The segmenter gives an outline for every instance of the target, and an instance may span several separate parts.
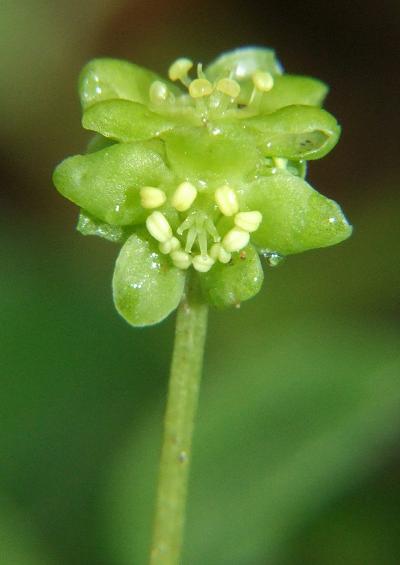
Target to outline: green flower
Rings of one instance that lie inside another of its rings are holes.
[[[132,325],[139,326],[158,323],[177,307],[184,292],[186,273],[196,271],[207,301],[219,308],[236,304],[255,295],[262,285],[263,275],[259,254],[270,258],[271,263],[286,255],[338,243],[350,236],[351,228],[338,205],[315,191],[305,180],[306,162],[326,155],[338,141],[340,129],[334,117],[320,107],[328,88],[320,81],[306,77],[284,74],[271,49],[245,48],[223,54],[205,69],[199,63],[194,74],[190,59],[178,59],[169,69],[169,81],[128,62],[110,59],[96,59],[82,70],[79,89],[83,111],[82,127],[96,133],[86,154],[69,157],[55,169],[54,182],[59,192],[82,208],[78,225],[80,233],[97,235],[123,244],[116,264],[113,281],[114,300],[119,313]]]

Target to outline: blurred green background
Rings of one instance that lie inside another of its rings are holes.
[[[117,248],[104,241],[83,237],[74,231],[77,209],[57,195],[49,180],[55,164],[67,155],[83,151],[88,136],[81,129],[76,84],[80,68],[93,56],[120,56],[163,73],[174,58],[183,55],[207,62],[223,50],[246,44],[274,46],[287,71],[317,77],[332,85],[327,107],[343,125],[343,138],[331,156],[310,166],[310,181],[319,191],[340,201],[356,229],[351,240],[337,247],[290,258],[279,269],[267,269],[264,291],[240,310],[211,314],[204,378],[194,448],[184,565],[394,565],[400,562],[400,376],[398,307],[399,261],[398,97],[400,6],[396,0],[322,3],[315,0],[247,2],[237,1],[78,0],[5,0],[1,3],[0,144],[1,212],[0,343],[0,565],[143,565],[146,560],[174,319],[145,330],[131,329],[113,310],[110,283]]]

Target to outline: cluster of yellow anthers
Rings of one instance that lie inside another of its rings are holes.
[[[169,67],[169,78],[173,81],[179,81],[187,88],[190,95],[193,99],[200,99],[215,94],[214,101],[217,108],[221,104],[221,100],[218,100],[218,95],[224,95],[232,102],[240,95],[240,84],[235,80],[230,77],[222,78],[213,83],[208,80],[203,72],[201,63],[197,65],[197,79],[191,80],[188,74],[193,67],[193,63],[190,59],[184,58],[179,58]],[[258,94],[271,90],[274,84],[273,76],[269,72],[259,71],[255,71],[252,76],[254,88],[247,105],[251,105],[256,99]],[[173,97],[166,85],[160,81],[156,81],[151,85],[150,92],[150,98],[153,103],[158,104],[166,101]]]
[[[180,184],[172,195],[171,204],[179,212],[189,212],[174,234],[171,226],[164,214],[158,210],[153,211],[147,218],[146,223],[147,230],[159,243],[159,249],[164,254],[169,254],[174,265],[179,268],[184,270],[193,265],[194,269],[200,272],[208,272],[215,262],[228,263],[231,259],[231,253],[239,251],[248,245],[250,233],[256,231],[260,225],[263,215],[258,211],[250,211],[240,212],[237,196],[234,190],[226,185],[220,187],[215,191],[214,199],[217,206],[222,215],[233,218],[234,226],[221,238],[212,220],[207,213],[199,209],[190,209],[198,194],[197,188],[191,183],[186,181]],[[146,209],[157,209],[167,201],[167,195],[163,190],[153,187],[143,187],[140,192],[142,206]],[[184,247],[176,235],[181,236],[188,231]],[[191,252],[196,240],[199,248],[197,255]],[[208,251],[208,239],[209,235],[214,243]]]

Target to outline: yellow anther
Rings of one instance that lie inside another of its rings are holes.
[[[213,92],[213,85],[206,79],[200,78],[192,81],[189,86],[189,93],[191,97],[195,98],[199,98],[203,97],[208,96]]]
[[[226,251],[230,253],[239,251],[248,245],[250,237],[249,232],[243,230],[235,227],[228,232],[223,239],[222,244]]]
[[[210,250],[210,255],[216,262],[217,260],[223,263],[228,263],[231,259],[231,254],[225,250],[222,246],[222,245],[217,243],[212,246]]]
[[[160,189],[152,187],[143,187],[140,191],[141,203],[142,207],[148,209],[158,208],[164,204],[166,200],[166,195],[164,191]]]
[[[172,197],[172,205],[180,212],[186,211],[190,208],[197,196],[197,191],[195,187],[192,183],[185,181],[180,184],[174,193]]]
[[[206,256],[200,255],[195,255],[192,260],[193,266],[198,272],[202,272],[204,273],[209,271],[216,261],[211,257],[207,255]]]
[[[210,254],[209,252],[210,257],[214,259],[214,260],[218,260],[219,252],[221,248],[221,244],[217,243],[213,245],[212,246],[210,249]]]
[[[184,270],[189,268],[192,262],[191,257],[189,254],[181,250],[176,250],[171,253],[171,258],[173,262],[173,263],[177,268],[182,269]]]
[[[260,71],[256,71],[252,76],[253,84],[257,90],[263,92],[267,92],[273,88],[274,82],[273,76],[268,72]]]
[[[168,73],[170,80],[174,81],[178,80],[182,80],[186,79],[188,73],[191,69],[193,67],[193,63],[190,59],[186,58],[178,58],[170,67]]]
[[[146,220],[146,226],[149,232],[155,239],[161,243],[165,243],[172,238],[172,230],[170,225],[168,221],[162,213],[158,211],[154,211]]]
[[[149,93],[150,101],[154,104],[160,104],[166,101],[169,97],[170,93],[167,86],[163,82],[159,81],[154,81],[150,87]]]
[[[218,81],[216,85],[216,90],[234,99],[240,94],[240,86],[238,82],[234,80],[226,78],[223,78]]]
[[[251,211],[247,212],[241,212],[237,214],[234,219],[235,226],[243,230],[248,232],[252,232],[256,231],[259,227],[261,223],[262,219],[262,214],[258,211]]]
[[[175,237],[172,237],[172,238],[168,240],[165,242],[159,244],[159,248],[161,253],[166,254],[179,250],[181,245],[179,240]]]
[[[239,206],[236,194],[234,190],[227,185],[225,185],[215,190],[215,200],[219,208],[223,215],[228,216],[232,216],[236,214],[239,210]]]
[[[273,158],[275,166],[278,168],[282,169],[286,169],[287,163],[288,163],[288,159],[284,158],[277,157]]]

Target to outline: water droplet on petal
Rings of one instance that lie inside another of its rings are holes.
[[[284,259],[285,261],[285,256],[277,252],[273,252],[264,250],[265,251],[261,251],[261,254],[265,261],[269,267],[276,267],[283,263]]]

